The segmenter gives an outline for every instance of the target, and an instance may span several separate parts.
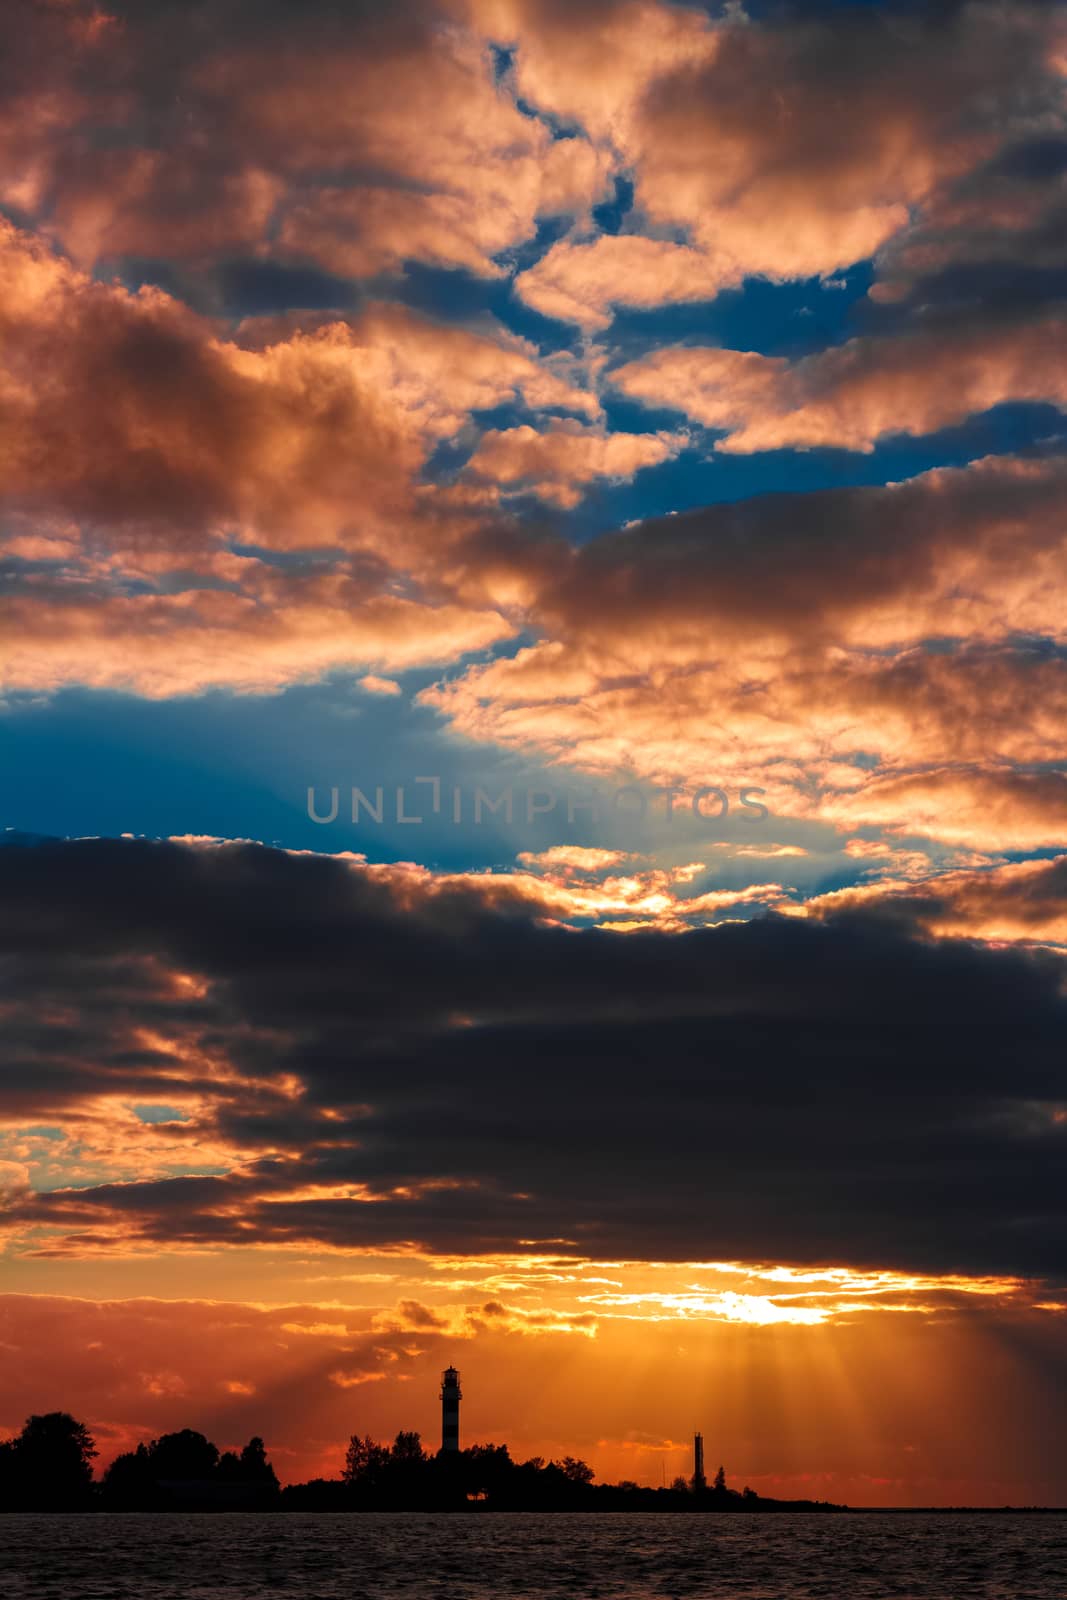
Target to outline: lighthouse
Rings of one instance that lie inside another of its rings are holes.
[[[693,1493],[700,1494],[706,1489],[706,1481],[704,1464],[703,1434],[697,1431],[694,1435],[694,1468],[692,1480]]]
[[[449,1366],[443,1373],[440,1393],[442,1405],[442,1451],[448,1453],[459,1451],[459,1406],[461,1397],[460,1374],[453,1366]]]

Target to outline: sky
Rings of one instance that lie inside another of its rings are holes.
[[[0,998],[0,1435],[34,1410],[71,1409],[110,1456],[172,1427],[198,1426],[225,1448],[261,1433],[284,1482],[339,1472],[348,1435],[416,1427],[436,1446],[440,1368],[463,1371],[463,1440],[507,1440],[516,1456],[580,1454],[601,1477],[656,1484],[688,1470],[694,1429],[735,1487],[866,1504],[1067,1504],[1067,1050],[1067,577],[1063,510],[1067,485],[1067,34],[1062,8],[1036,2],[675,4],[660,0],[308,0],[9,0],[0,27]]]

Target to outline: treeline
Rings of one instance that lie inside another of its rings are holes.
[[[228,1507],[267,1509],[279,1502],[280,1488],[261,1438],[253,1437],[240,1452],[222,1452],[202,1434],[190,1429],[164,1435],[115,1458],[98,1482],[93,1479],[93,1462],[99,1452],[86,1426],[65,1412],[31,1416],[15,1439],[0,1442],[0,1510],[147,1510]]]
[[[441,1510],[481,1507],[493,1510],[582,1509],[598,1491],[592,1484],[593,1471],[585,1462],[569,1456],[558,1462],[535,1458],[517,1464],[505,1445],[476,1445],[462,1451],[429,1453],[424,1449],[418,1432],[399,1432],[391,1446],[357,1434],[351,1437],[341,1478],[290,1486],[282,1493],[285,1504],[296,1509],[398,1510],[402,1509]]]
[[[222,1452],[202,1434],[188,1428],[163,1436],[115,1458],[98,1482],[92,1477],[97,1448],[86,1426],[64,1412],[30,1416],[18,1437],[0,1444],[0,1510],[194,1510],[399,1511],[403,1510],[570,1511],[624,1510],[709,1511],[839,1510],[826,1502],[766,1500],[747,1488],[739,1493],[728,1488],[722,1467],[711,1487],[694,1487],[679,1477],[671,1486],[653,1489],[630,1481],[596,1485],[589,1465],[578,1458],[513,1460],[506,1445],[485,1444],[450,1453],[426,1451],[417,1432],[400,1432],[390,1446],[356,1434],[351,1437],[340,1477],[280,1487],[261,1438],[255,1437],[239,1452]]]
[[[351,1439],[341,1480],[317,1480],[283,1490],[282,1503],[295,1509],[438,1510],[483,1508],[490,1511],[597,1510],[727,1511],[840,1509],[821,1502],[780,1502],[763,1499],[747,1486],[740,1493],[729,1488],[721,1466],[712,1485],[696,1488],[679,1477],[669,1487],[651,1488],[627,1480],[616,1484],[596,1484],[591,1466],[571,1456],[545,1462],[540,1456],[516,1463],[506,1445],[485,1444],[446,1454],[425,1452],[418,1433],[400,1432],[390,1447],[355,1434]]]
[[[177,1503],[183,1506],[270,1508],[277,1503],[281,1489],[261,1438],[255,1436],[238,1452],[222,1452],[201,1433],[187,1429],[158,1438],[114,1459],[99,1485],[101,1505],[106,1509],[164,1509]]]

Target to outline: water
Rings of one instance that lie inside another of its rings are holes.
[[[649,1514],[343,1515],[313,1514],[0,1515],[0,1590],[5,1600],[271,1600],[274,1596],[316,1600],[378,1600],[396,1596],[454,1600],[799,1600],[1064,1600],[1067,1595],[1067,1514],[1020,1517],[997,1515],[723,1515]]]

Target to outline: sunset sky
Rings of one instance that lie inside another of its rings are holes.
[[[339,1472],[348,1435],[418,1428],[437,1447],[439,1369],[463,1371],[462,1441],[508,1441],[515,1456],[579,1454],[603,1477],[657,1484],[689,1469],[693,1429],[734,1487],[866,1504],[1067,1503],[1067,12],[1036,0],[672,4],[639,0],[5,0],[0,41],[0,1438],[33,1411],[68,1408],[91,1426],[101,1460],[172,1427],[196,1426],[225,1448],[262,1433],[283,1482]]]

